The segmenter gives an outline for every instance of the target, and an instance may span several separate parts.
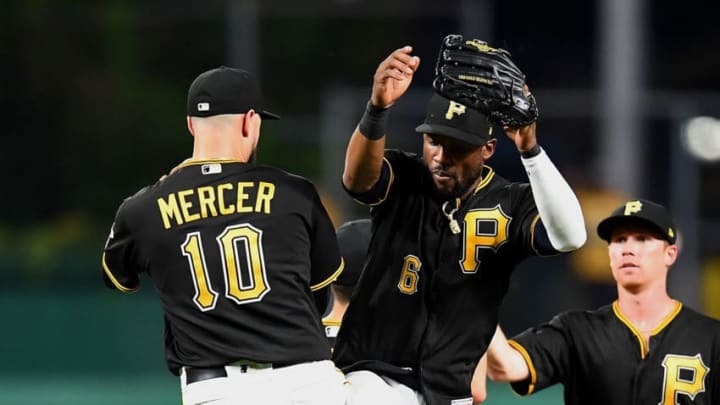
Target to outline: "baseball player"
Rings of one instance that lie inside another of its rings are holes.
[[[423,138],[423,156],[385,148],[385,121],[392,106],[406,92],[421,62],[409,46],[397,49],[380,63],[375,73],[371,97],[364,114],[349,141],[342,180],[351,197],[370,206],[373,234],[366,264],[340,328],[333,356],[351,383],[350,404],[386,404],[471,405],[471,380],[475,366],[495,333],[500,303],[507,289],[513,267],[526,256],[555,254],[579,248],[586,238],[583,216],[576,196],[537,142],[534,124],[504,130],[517,149],[531,184],[509,182],[484,163],[493,155],[497,143],[486,115],[438,94],[431,95],[424,123],[415,129]]]
[[[335,342],[341,324],[342,318],[348,306],[352,292],[359,279],[366,258],[371,236],[371,221],[367,219],[358,219],[343,223],[337,230],[337,236],[339,248],[344,260],[344,270],[331,286],[332,296],[329,313],[323,319],[323,323],[327,337],[332,346]]]
[[[249,72],[229,67],[220,67],[200,74],[189,87],[187,103],[187,126],[194,139],[193,155],[168,176],[128,198],[119,207],[101,260],[107,286],[129,293],[139,288],[141,273],[147,273],[160,297],[165,313],[165,354],[169,370],[180,377],[184,405],[213,403],[288,404],[344,404],[346,393],[343,376],[330,360],[331,352],[323,332],[320,315],[312,294],[330,284],[343,269],[334,228],[313,185],[306,179],[272,167],[254,163],[262,120],[279,118],[263,109],[260,85]]]
[[[508,342],[499,327],[487,353],[488,376],[495,381],[510,381],[515,392],[522,395],[531,394],[556,383],[564,384],[565,404],[601,404],[707,405],[720,403],[720,321],[702,315],[669,296],[666,288],[668,271],[678,256],[677,231],[667,210],[662,206],[647,200],[634,200],[623,204],[597,226],[597,233],[607,242],[611,269],[617,285],[618,297],[613,303],[592,311],[572,311],[559,314],[548,323],[529,329]]]

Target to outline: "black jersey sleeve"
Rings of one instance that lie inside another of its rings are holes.
[[[540,219],[537,209],[535,205],[530,185],[526,183],[510,183],[507,187],[512,200],[512,209],[514,218],[510,231],[512,243],[524,252],[535,254],[540,254],[535,248],[536,229]]]
[[[532,246],[535,251],[538,255],[545,256],[554,255],[559,253],[552,245],[548,236],[547,231],[542,221],[538,215],[538,220],[534,225],[532,241]]]
[[[311,263],[312,269],[310,287],[312,291],[316,291],[327,286],[335,280],[342,272],[344,267],[344,263],[339,250],[335,229],[324,206],[321,201],[316,191],[314,191],[314,199],[312,208],[311,241]]]
[[[536,255],[545,256],[558,254],[559,252],[552,246],[535,203],[531,187],[529,183],[512,183],[510,187],[515,188],[510,192],[517,200],[518,205],[517,210],[519,214],[519,223],[522,229],[520,233],[522,238],[521,243],[524,247],[524,250],[532,252]]]
[[[141,270],[137,263],[136,244],[125,218],[126,201],[118,210],[104,249],[102,260],[103,277],[108,287],[117,289],[123,292],[132,292],[138,289],[140,284],[139,277]]]
[[[387,159],[385,158],[382,163],[381,172],[380,176],[378,180],[371,189],[363,193],[356,193],[352,192],[343,186],[348,194],[356,201],[362,204],[370,206],[381,204],[386,198],[394,179],[394,174],[391,166]]]
[[[559,382],[563,381],[568,374],[570,367],[570,343],[568,337],[568,321],[562,314],[555,317],[550,321],[535,328],[531,328],[520,334],[509,341],[510,345],[522,354],[528,366],[530,373],[530,377],[523,381],[516,382],[511,384],[512,389],[519,395],[528,395]]]

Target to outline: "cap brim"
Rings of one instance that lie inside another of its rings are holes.
[[[263,110],[261,110],[260,112],[259,110],[259,115],[264,119],[276,120],[280,119],[280,116],[271,112]]]
[[[653,222],[647,219],[640,217],[619,215],[621,216],[612,216],[605,219],[598,224],[597,229],[597,233],[600,238],[608,242],[610,242],[613,230],[620,226],[630,224],[638,224],[644,226],[657,232],[660,237],[670,243],[674,242],[668,238],[663,229]]]
[[[471,134],[452,127],[441,125],[424,123],[414,129],[417,132],[451,137],[469,144],[481,146],[487,143],[491,138],[491,136],[483,137],[476,134]]]

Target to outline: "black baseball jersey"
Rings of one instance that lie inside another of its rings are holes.
[[[340,290],[327,289],[331,291],[327,312],[331,311],[335,301],[335,294],[342,294],[342,299],[347,300],[351,295],[352,290],[356,285],[362,271],[366,258],[371,236],[371,223],[370,219],[359,219],[346,222],[340,226],[337,230],[338,245],[344,261],[344,269],[334,282],[334,288]],[[341,324],[341,319],[324,318],[323,322],[326,336],[331,346],[334,346]]]
[[[148,273],[161,299],[165,313],[165,350],[169,369],[177,375],[180,366],[201,367],[223,365],[242,359],[263,362],[292,363],[330,359],[330,351],[311,292],[330,284],[343,269],[333,225],[312,183],[305,179],[275,168],[233,161],[195,161],[184,165],[175,173],[125,200],[118,210],[103,256],[103,268],[106,279],[121,291],[131,291],[139,287],[139,273]]]
[[[662,405],[708,405],[720,403],[720,322],[684,307],[678,302],[676,308],[650,335],[648,348],[641,334],[620,311],[617,302],[592,311],[576,311],[560,314],[548,323],[527,330],[509,342],[523,354],[531,372],[530,379],[511,385],[518,394],[527,395],[557,383],[564,384],[565,404]]]
[[[501,299],[506,292],[513,267],[525,257],[538,253],[534,248],[533,237],[539,218],[529,184],[508,182],[487,166],[473,195],[462,204],[454,215],[461,230],[456,234],[451,231],[449,220],[443,212],[443,205],[447,200],[437,196],[431,174],[420,157],[397,151],[386,151],[384,167],[388,190],[384,190],[371,210],[374,232],[368,254],[368,260],[344,318],[334,350],[334,360],[347,372],[365,368],[390,377],[421,391],[429,405],[448,404],[454,399],[470,397],[470,382],[476,363],[486,349],[495,331]],[[457,207],[461,202],[450,198],[449,208]],[[354,196],[366,203],[373,204],[362,196]],[[546,246],[542,253],[556,253]]]
[[[349,221],[345,223],[337,229],[337,235],[340,251],[344,259],[345,266],[342,273],[335,282],[338,285],[352,287],[356,285],[362,271],[365,261],[371,236],[371,221],[368,219],[360,219]]]

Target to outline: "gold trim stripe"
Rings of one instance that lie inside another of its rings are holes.
[[[613,311],[618,319],[628,327],[638,340],[640,347],[641,354],[641,358],[644,359],[646,355],[647,350],[644,339],[640,331],[636,329],[634,325],[621,313],[618,300],[615,300],[612,305]]]
[[[337,278],[342,272],[344,268],[344,260],[341,256],[341,262],[337,270],[326,279],[320,283],[310,286],[311,291],[316,291],[325,287],[330,284],[337,279]]]
[[[323,319],[322,318],[322,322],[323,326],[335,326],[340,327],[342,322],[341,320]]]
[[[529,395],[533,393],[535,389],[537,382],[537,375],[535,367],[533,362],[529,354],[525,348],[518,342],[509,338],[508,343],[512,348],[516,350],[522,355],[525,360],[529,370],[530,374],[530,382],[527,393],[522,395]]]
[[[659,324],[657,328],[653,329],[650,333],[651,337],[659,333],[678,315],[682,308],[682,303],[676,300],[674,300],[676,304],[675,309]]]
[[[178,169],[189,166],[205,164],[212,163],[247,163],[240,160],[234,159],[224,159],[220,158],[218,159],[214,159],[196,160],[188,159],[180,163],[176,168]]]
[[[105,259],[105,253],[103,253],[102,258],[102,266],[105,273],[111,281],[116,288],[120,291],[126,293],[131,293],[137,291],[139,288],[139,286],[135,288],[129,288],[122,285],[114,276],[107,265]]]
[[[535,253],[539,256],[541,255],[536,248],[534,244],[535,236],[535,229],[537,224],[540,220],[541,218],[539,213],[538,212],[533,220],[530,227],[531,233],[530,241],[531,245],[531,247]]]
[[[490,183],[495,174],[494,170],[489,166],[485,166],[488,170],[487,174],[483,177],[476,187],[473,193],[474,194],[476,193]]]
[[[353,200],[360,204],[371,207],[376,206],[380,204],[385,201],[390,191],[391,186],[394,182],[394,172],[392,166],[387,158],[383,157],[383,161],[387,164],[390,171],[390,178],[387,187],[383,196],[379,201],[372,203],[366,203],[353,198]]]

